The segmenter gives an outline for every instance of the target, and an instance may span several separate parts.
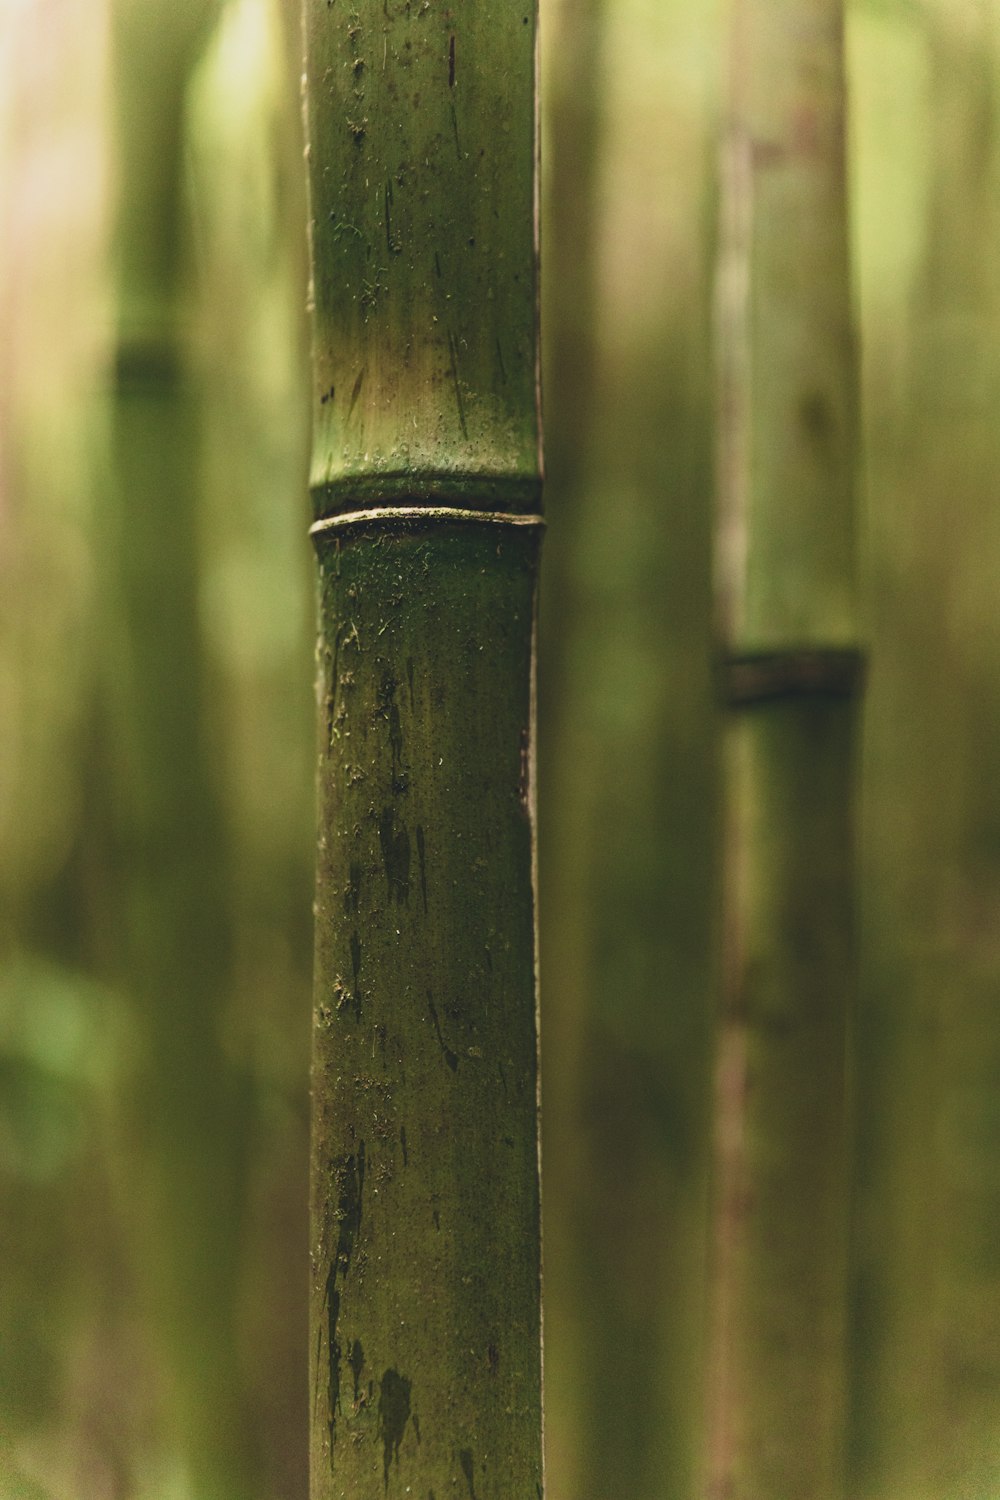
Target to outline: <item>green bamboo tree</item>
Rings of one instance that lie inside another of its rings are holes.
[[[541,720],[543,735],[542,971],[545,976],[542,1041],[545,1100],[546,1426],[552,1499],[690,1500],[699,1453],[710,1069],[713,776],[711,676],[705,642],[710,623],[711,366],[709,345],[715,129],[715,9],[661,0],[615,0],[614,6],[571,4],[550,13],[545,73],[550,124],[543,267],[546,368],[547,509],[554,526],[547,546]]]
[[[743,1500],[830,1500],[843,1494],[848,1139],[846,1054],[855,983],[853,900],[853,760],[860,670],[855,601],[855,377],[852,347],[844,161],[843,7],[840,0],[735,0],[731,7],[730,104],[724,163],[719,331],[721,366],[717,595],[724,700],[725,834],[723,1002],[717,1071],[717,1161],[707,1494]]]
[[[1000,265],[996,221],[1000,199],[1000,45],[995,8],[937,0],[922,7],[866,13],[859,63],[859,143],[868,178],[861,237],[865,326],[872,330],[866,361],[873,555],[870,594],[873,670],[865,740],[862,893],[864,914],[858,1091],[861,1123],[852,1492],[863,1500],[986,1500],[998,1492],[1000,1383],[1000,1190],[997,1177],[998,973],[995,933],[1000,875],[995,750],[1000,719],[996,582],[1000,550],[994,485],[1000,454],[996,414],[1000,374]],[[892,79],[898,123],[885,143],[885,80]],[[893,245],[900,205],[909,199],[905,241]]]
[[[313,558],[297,509],[305,487],[308,458],[305,185],[301,162],[301,18],[280,0],[228,0],[188,90],[186,153],[196,239],[191,322],[200,410],[199,591],[208,732],[233,857],[226,899],[232,930],[230,993],[224,1019],[227,1055],[245,1068],[253,1089],[253,1112],[247,1123],[246,1212],[239,1227],[239,1280],[235,1290],[232,1358],[244,1375],[258,1443],[260,1492],[273,1497],[303,1495],[307,1489],[306,1350],[306,1278],[289,1274],[307,1238],[309,1012],[315,789],[310,716]]]
[[[248,1095],[245,1075],[225,1055],[223,1023],[231,986],[228,852],[221,806],[206,747],[205,660],[200,616],[198,403],[192,378],[187,299],[183,153],[187,85],[218,8],[211,0],[149,4],[147,0],[122,0],[112,8],[113,88],[118,155],[117,320],[112,413],[114,484],[101,520],[107,653],[101,726],[104,766],[101,800],[107,842],[99,856],[93,939],[98,964],[133,1000],[138,1056],[119,1143],[142,1305],[153,1334],[150,1358],[159,1392],[163,1460],[176,1474],[150,1477],[152,1490],[176,1483],[205,1500],[229,1500],[256,1492],[253,1437],[235,1353],[235,1298],[243,1205]]]
[[[542,290],[547,516],[555,522],[546,545],[545,585],[541,598],[539,730],[539,778],[552,794],[541,801],[539,833],[545,855],[540,866],[540,962],[547,977],[542,1032],[545,1289],[545,1412],[546,1490],[549,1500],[576,1495],[585,1463],[581,1438],[590,1414],[582,1397],[581,1348],[592,1307],[580,1273],[580,1246],[586,1236],[578,1209],[588,1170],[577,1106],[582,1032],[579,1011],[589,967],[581,934],[587,927],[588,854],[581,842],[580,789],[591,771],[570,738],[580,709],[570,672],[575,626],[582,618],[572,575],[574,520],[580,517],[581,490],[592,463],[592,440],[597,430],[598,166],[603,130],[603,80],[601,68],[605,27],[604,0],[564,1],[540,9],[543,223]]]
[[[532,668],[540,489],[535,254],[535,5],[450,10],[431,0],[357,0],[353,8],[309,0],[306,17],[315,392],[312,488],[320,572],[319,811],[313,1083],[311,1286],[312,1499],[384,1494],[541,1495]]]

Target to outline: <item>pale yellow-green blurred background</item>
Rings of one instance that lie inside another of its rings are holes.
[[[306,1133],[312,853],[312,563],[308,549],[304,203],[298,116],[298,15],[280,0],[0,0],[0,1500],[298,1500],[306,1494]],[[548,1492],[551,1500],[694,1500],[701,1409],[719,837],[710,622],[714,426],[712,302],[724,46],[720,0],[542,0],[544,330],[548,489],[541,646],[540,761]],[[1000,1486],[1000,7],[996,0],[851,0],[848,45],[854,293],[862,373],[865,632],[870,658],[860,777],[861,986],[850,1059],[857,1131],[852,1239],[849,1460],[851,1500],[998,1500]]]

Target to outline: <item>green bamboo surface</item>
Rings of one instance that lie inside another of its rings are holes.
[[[549,512],[541,668],[543,1030],[547,1106],[564,1112],[547,1165],[547,1494],[683,1494],[695,1432],[699,1265],[678,1173],[698,1145],[678,1146],[704,1095],[683,1029],[708,986],[706,831],[712,800],[706,676],[707,558],[704,357],[705,196],[714,104],[694,85],[720,61],[702,7],[627,4],[594,36],[576,10],[549,60],[570,98],[553,98],[546,264],[555,329],[547,337]],[[868,512],[867,636],[872,645],[861,759],[861,993],[851,1059],[860,1119],[855,1164],[849,1493],[861,1500],[994,1500],[997,1483],[996,902],[996,638],[997,56],[992,8],[962,0],[856,0],[849,11],[854,266],[859,275]],[[132,977],[148,974],[136,913],[155,935],[158,902],[125,890],[134,843],[117,835],[134,812],[132,746],[157,767],[156,738],[127,709],[137,659],[152,660],[153,629],[129,645],[118,573],[130,540],[109,489],[93,502],[103,434],[93,387],[106,356],[111,287],[103,237],[105,0],[0,8],[0,1224],[4,1339],[0,1340],[0,1489],[19,1500],[188,1499],[194,1482],[165,1347],[135,1294],[155,1279],[134,1231],[152,1196],[130,1176],[108,1114],[145,1043],[131,1000]],[[303,593],[295,568],[309,560],[283,447],[304,425],[282,344],[303,289],[284,298],[281,237],[303,219],[285,172],[263,169],[258,55],[245,39],[258,0],[234,0],[181,122],[130,143],[140,178],[186,154],[172,193],[193,196],[200,298],[178,324],[142,272],[184,258],[166,208],[135,207],[153,242],[131,257],[130,347],[193,342],[210,409],[192,384],[164,422],[152,387],[126,395],[137,476],[144,430],[183,445],[208,415],[208,460],[171,459],[183,489],[208,482],[168,550],[198,567],[180,593],[201,680],[201,761],[229,847],[212,900],[231,934],[219,1033],[254,1087],[252,1207],[239,1228],[230,1356],[253,1383],[263,1493],[301,1494],[306,1422],[304,1291],[294,1291],[305,1194],[303,1074],[297,992],[308,951],[308,735],[301,732]],[[754,807],[788,797],[805,841],[837,834],[835,776],[803,786],[791,740],[834,741],[835,704],[780,707],[788,735],[760,722],[729,755]],[[796,916],[820,875],[808,848],[789,839],[783,849],[806,863],[801,892],[774,889],[759,858],[755,909],[797,930],[781,971],[757,971],[751,993],[774,1038],[784,1023],[775,995],[816,935]],[[813,1419],[759,1381],[751,1414],[772,1435]],[[797,1207],[775,1252],[786,1267],[809,1254]],[[411,1414],[389,1470],[400,1492],[416,1431]],[[166,87],[127,45],[158,120]],[[460,433],[448,340],[436,368]],[[344,1347],[340,1436],[352,1418],[353,1370]],[[374,1489],[386,1493],[376,1380]],[[817,1214],[823,1182],[803,1172],[796,1194]],[[369,328],[385,276],[360,286]],[[128,917],[136,962],[123,963],[116,931]],[[152,585],[161,567],[149,537],[140,554]],[[164,65],[175,43],[173,16],[159,24]],[[785,1119],[803,1119],[810,1101],[787,1093]],[[166,475],[156,504],[161,526],[173,503]],[[469,1489],[461,1456],[451,1465],[458,1495]],[[456,38],[456,92],[467,52]]]
[[[852,997],[854,829],[845,812],[853,792],[852,745],[856,723],[850,702],[776,704],[737,711],[745,722],[729,732],[725,749],[729,803],[725,975],[728,1004],[719,1039],[716,1126],[718,1160],[712,1291],[713,1335],[710,1392],[709,1494],[780,1495],[792,1492],[825,1497],[843,1494],[847,1274],[848,1166],[845,996]]]
[[[308,1490],[307,1277],[298,1273],[308,1235],[308,1088],[315,771],[312,740],[314,561],[302,523],[308,460],[308,334],[305,309],[306,247],[300,101],[301,31],[298,11],[270,0],[236,0],[225,7],[192,76],[186,102],[186,182],[192,228],[190,327],[192,362],[199,406],[198,601],[204,665],[204,737],[232,854],[225,897],[232,931],[220,1024],[226,1059],[245,1075],[253,1092],[248,1109],[244,1208],[240,1220],[230,1356],[254,1425],[258,1492],[271,1496],[300,1496]]]
[[[690,1497],[702,1438],[702,1367],[710,1063],[713,843],[716,816],[709,661],[711,441],[710,312],[717,24],[714,8],[631,0],[587,12],[573,5],[550,17],[542,68],[550,112],[543,247],[548,515],[541,671],[541,825],[547,1476],[552,1497]]]
[[[567,745],[577,701],[568,671],[581,616],[573,589],[571,540],[597,431],[598,165],[603,134],[605,8],[601,0],[566,2],[540,9],[541,177],[545,245],[542,260],[542,338],[545,403],[546,510],[556,523],[547,541],[545,581],[540,598],[539,680],[539,777],[542,787],[562,787],[560,798],[541,796],[539,893],[540,961],[545,977],[545,1003],[541,1016],[543,1217],[545,1350],[545,1463],[548,1500],[574,1494],[582,1482],[583,1432],[591,1415],[581,1397],[581,1337],[588,1299],[577,1269],[579,1243],[586,1234],[577,1207],[588,1170],[577,1109],[582,1037],[577,1001],[586,991],[589,962],[581,936],[587,917],[587,837],[578,797],[589,771],[581,756]]]
[[[530,733],[536,530],[463,520],[422,525],[384,521],[359,524],[321,539],[323,691],[314,1068],[312,1492],[315,1497],[377,1495],[384,1490],[446,1493],[457,1484],[484,1498],[536,1493],[541,1484],[537,1131]]]
[[[231,990],[230,844],[206,745],[206,663],[199,609],[200,408],[194,383],[188,322],[183,154],[186,89],[217,8],[206,1],[156,6],[124,0],[112,13],[114,125],[118,157],[118,290],[111,419],[113,477],[101,519],[102,595],[108,632],[101,706],[102,775],[97,793],[93,846],[101,850],[95,893],[93,946],[100,971],[129,996],[136,1039],[136,1064],[120,1119],[118,1191],[125,1197],[139,1307],[149,1330],[165,1458],[203,1500],[224,1500],[256,1493],[254,1434],[235,1356],[237,1298],[249,1117],[249,1079],[224,1054],[223,1019]]]
[[[709,1496],[827,1500],[844,1495],[849,1125],[846,1054],[856,985],[854,926],[854,770],[858,682],[854,488],[856,404],[846,218],[843,10],[838,0],[797,0],[765,5],[739,0],[730,7],[729,118],[724,158],[719,276],[720,446],[716,566],[726,812],[722,883],[723,999],[718,1039],[708,1442],[705,1491]]]
[[[871,520],[869,602],[874,662],[863,764],[863,983],[858,1046],[860,1112],[853,1442],[854,1492],[865,1500],[931,1500],[954,1495],[987,1500],[1000,1485],[997,1412],[1000,1408],[1000,1193],[997,1180],[999,1034],[996,1004],[997,801],[993,763],[998,720],[996,596],[998,537],[995,498],[1000,270],[996,236],[998,175],[998,35],[992,9],[934,4],[915,12],[865,10],[854,27],[860,137],[880,144],[860,165],[859,257],[864,324]],[[887,78],[896,80],[891,106],[885,98]]]
[[[535,120],[534,91],[535,9],[531,3],[457,12],[430,0],[396,0],[383,6],[360,0],[354,7],[306,6],[313,297],[315,302],[313,491],[317,515],[371,501],[453,500],[463,506],[532,510],[539,497],[536,307]]]
[[[307,120],[313,303],[314,453],[311,477],[320,578],[319,784],[311,1222],[311,1493],[314,1500],[408,1492],[542,1495],[539,1211],[534,853],[534,641],[540,486],[535,197],[535,11],[529,6],[458,15],[433,5],[366,5],[353,10],[307,5]]]

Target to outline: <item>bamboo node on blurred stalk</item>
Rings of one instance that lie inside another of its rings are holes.
[[[809,648],[801,650],[732,654],[719,659],[716,669],[719,697],[729,707],[747,706],[779,699],[804,698],[852,698],[863,690],[865,671],[865,654],[859,649],[830,648],[826,649]]]

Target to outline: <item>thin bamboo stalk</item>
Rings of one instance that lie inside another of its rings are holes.
[[[546,1424],[552,1494],[577,1500],[692,1500],[701,1448],[712,981],[707,965],[713,923],[714,715],[709,658],[712,432],[710,206],[714,198],[714,9],[661,0],[617,0],[610,6],[568,4],[561,31],[550,35],[547,78],[554,193],[545,235],[547,273],[562,295],[545,298],[547,510],[561,519],[547,546],[543,620],[557,573],[560,641],[546,646],[543,710],[551,784],[542,890],[543,1060],[546,1106]]]
[[[267,1496],[303,1496],[307,1491],[306,1278],[287,1274],[307,1239],[309,992],[312,971],[310,895],[314,858],[310,845],[315,808],[313,746],[307,727],[313,670],[305,646],[311,630],[311,558],[296,512],[308,464],[308,372],[305,306],[305,183],[302,169],[300,16],[282,0],[230,0],[187,89],[186,164],[197,255],[191,322],[198,377],[202,465],[198,520],[209,733],[215,764],[220,765],[232,866],[227,896],[231,923],[231,1004],[225,1020],[228,1050],[249,1069],[257,1128],[247,1162],[246,1205],[239,1232],[238,1348],[253,1410],[256,1485]]]
[[[724,726],[723,1003],[717,1066],[716,1167],[707,1493],[716,1497],[830,1500],[843,1494],[848,1132],[846,1054],[855,976],[853,924],[853,762],[860,672],[855,605],[855,379],[851,328],[844,159],[843,6],[838,0],[734,0],[731,11],[730,116],[725,149],[719,289],[721,386],[717,588]]]
[[[867,30],[880,52],[868,56],[862,151],[883,128],[875,91],[891,61],[894,86],[911,57],[910,97],[902,100],[896,150],[869,167],[889,204],[905,201],[905,176],[920,182],[920,217],[910,221],[910,285],[886,256],[881,202],[874,197],[862,233],[862,257],[871,266],[865,315],[881,336],[870,341],[866,404],[873,469],[872,639],[878,654],[866,724],[861,1038],[865,1065],[857,1080],[863,1155],[859,1186],[852,1494],[862,1500],[986,1500],[1000,1489],[1000,1257],[996,1122],[1000,1032],[996,1002],[998,901],[996,748],[1000,719],[996,579],[1000,545],[994,489],[1000,446],[996,417],[1000,267],[996,229],[1000,162],[1000,30],[996,8],[937,0],[916,11],[877,17]],[[885,370],[892,346],[905,350],[907,379],[893,391]]]
[[[582,1333],[594,1310],[590,1290],[582,1285],[579,1250],[589,1237],[578,1210],[582,1183],[590,1181],[580,1125],[581,1006],[591,968],[583,936],[589,929],[586,819],[581,816],[581,780],[599,773],[574,742],[573,727],[583,719],[569,668],[576,622],[601,627],[581,604],[571,571],[585,476],[592,471],[592,440],[597,429],[597,174],[603,101],[602,59],[606,56],[604,0],[559,0],[540,11],[544,253],[542,271],[547,516],[555,523],[546,549],[546,579],[541,603],[539,737],[540,778],[554,793],[540,808],[540,837],[547,852],[540,871],[540,959],[547,977],[541,1053],[545,1108],[542,1124],[545,1268],[545,1403],[546,1487],[550,1500],[579,1500],[582,1474],[591,1470],[582,1440],[592,1421],[581,1364]]]
[[[136,1232],[136,1275],[152,1335],[152,1357],[163,1402],[162,1461],[175,1465],[203,1500],[224,1500],[256,1493],[254,1443],[237,1364],[235,1322],[248,1109],[247,1087],[224,1054],[223,1021],[230,981],[228,866],[222,811],[205,752],[205,659],[200,627],[198,561],[199,429],[186,323],[183,160],[186,91],[193,68],[217,11],[216,0],[118,1],[113,8],[114,88],[119,169],[117,334],[112,405],[114,485],[103,519],[111,668],[105,681],[107,820],[100,963],[134,1003],[140,1060],[127,1105],[124,1142],[129,1228]]]
[[[383,1494],[393,1485],[421,1494],[541,1495],[540,1289],[534,902],[533,655],[540,474],[537,392],[535,205],[535,5],[490,10],[358,0],[351,12],[311,0],[305,8],[315,391],[312,489],[320,579],[319,788],[311,1194],[312,1499]]]

